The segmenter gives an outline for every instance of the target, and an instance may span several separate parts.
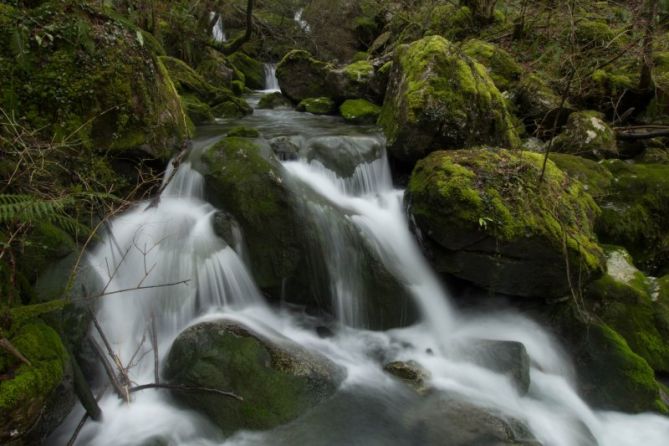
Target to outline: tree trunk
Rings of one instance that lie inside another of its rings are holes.
[[[639,86],[639,90],[649,92],[653,91],[655,86],[652,78],[653,60],[653,45],[656,19],[658,10],[658,0],[645,0],[643,8],[643,18],[644,34],[642,52],[641,68]]]
[[[208,45],[214,49],[225,55],[228,55],[233,53],[240,49],[242,45],[250,39],[253,29],[253,10],[254,0],[247,0],[246,17],[246,26],[245,33],[241,36],[236,38],[229,43],[217,42],[210,39]]]

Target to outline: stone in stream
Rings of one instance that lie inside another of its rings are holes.
[[[467,360],[496,372],[503,374],[508,377],[515,386],[521,395],[527,394],[530,384],[530,359],[525,347],[522,343],[514,341],[486,340],[478,340],[468,345],[462,352],[462,356]]]
[[[599,209],[581,183],[570,179],[549,160],[543,180],[539,183],[544,155],[534,153],[485,148],[472,149],[434,152],[415,166],[406,194],[406,200],[422,237],[423,247],[438,271],[448,273],[495,292],[516,296],[542,298],[559,298],[569,294],[571,282],[583,286],[602,275],[605,268],[604,256],[592,229]]]
[[[174,392],[174,396],[185,405],[205,414],[227,434],[240,429],[265,430],[289,422],[334,394],[345,376],[345,371],[324,356],[304,348],[268,328],[255,330],[239,322],[227,320],[199,323],[183,331],[176,339],[168,355],[164,375],[168,382],[179,385],[204,387],[233,392],[242,397],[243,401],[205,393]]]
[[[384,365],[383,369],[388,373],[398,378],[414,389],[418,394],[424,394],[428,391],[427,382],[430,378],[430,373],[415,361],[411,360],[407,361],[394,361]]]

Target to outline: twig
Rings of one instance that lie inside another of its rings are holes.
[[[210,393],[234,399],[239,401],[243,401],[242,397],[231,392],[223,391],[218,389],[194,386],[187,386],[153,383],[151,384],[146,384],[130,388],[129,392],[132,393],[148,389],[164,389],[187,392],[199,392]]]
[[[119,382],[113,370],[113,369],[101,347],[95,340],[91,338],[90,341],[93,346],[95,351],[97,355],[101,361],[106,374],[113,388],[118,397],[122,399],[127,403],[129,402],[129,398],[127,394]]]
[[[155,384],[160,384],[159,363],[159,354],[157,336],[156,325],[155,320],[155,316],[153,313],[151,316],[151,331],[150,335],[153,352],[154,360],[154,378]]]
[[[0,339],[0,347],[18,359],[23,363],[29,366],[32,366],[31,362],[17,349],[13,345],[8,339],[4,337]]]

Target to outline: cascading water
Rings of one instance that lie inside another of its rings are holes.
[[[222,19],[219,14],[219,16],[212,29],[212,38],[217,42],[226,42],[227,40]],[[210,12],[210,20],[214,20],[212,19],[217,16],[215,12]]]
[[[280,91],[278,80],[276,76],[276,64],[269,63],[264,64],[265,80],[265,91],[273,92]]]
[[[303,32],[309,33],[311,30],[310,25],[303,19],[303,15],[304,9],[300,9],[296,11],[294,16],[294,20]]]
[[[568,362],[551,338],[535,323],[510,311],[479,317],[459,315],[449,304],[449,297],[423,257],[409,227],[402,202],[403,193],[392,186],[382,138],[374,128],[351,128],[332,117],[317,117],[286,110],[259,110],[241,123],[257,127],[266,139],[286,138],[299,149],[282,163],[309,222],[318,226],[321,255],[326,258],[333,306],[341,323],[333,337],[321,339],[304,322],[301,316],[266,306],[239,256],[240,240],[222,241],[211,224],[217,211],[203,200],[203,177],[192,168],[201,147],[211,144],[211,139],[196,145],[189,161],[184,161],[173,175],[169,169],[166,178],[171,178],[159,201],[142,203],[113,221],[109,235],[90,256],[90,265],[97,271],[108,292],[131,289],[103,299],[97,318],[124,363],[135,357],[136,366],[130,369],[131,379],[138,384],[154,381],[150,346],[143,346],[148,319],[156,317],[161,358],[166,354],[175,336],[186,326],[208,318],[233,317],[252,325],[259,321],[309,349],[317,350],[348,370],[348,376],[337,395],[294,422],[268,432],[242,432],[225,439],[200,416],[180,408],[162,391],[139,392],[128,406],[110,394],[100,400],[105,419],[100,423],[87,422],[77,444],[107,445],[138,444],[159,438],[170,444],[246,446],[265,445],[408,445],[423,444],[420,429],[410,425],[407,414],[420,409],[423,400],[384,372],[380,360],[415,360],[431,373],[431,388],[524,421],[542,445],[568,446],[598,444],[603,446],[666,445],[669,437],[669,419],[651,414],[633,415],[593,411],[576,395]],[[406,328],[374,333],[364,329],[366,316],[361,307],[363,284],[359,274],[366,266],[360,243],[404,286],[420,310],[422,321]],[[460,353],[479,339],[515,340],[524,343],[531,359],[531,387],[522,397],[507,377],[473,363]],[[355,159],[355,167],[341,165],[342,158]],[[326,155],[334,146],[347,156]]]

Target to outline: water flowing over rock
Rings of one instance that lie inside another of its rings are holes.
[[[415,166],[407,192],[407,201],[436,268],[497,292],[519,296],[546,298],[562,297],[570,292],[570,282],[579,280],[584,284],[600,275],[604,269],[603,254],[596,242],[592,229],[598,208],[577,182],[569,183],[567,177],[549,161],[543,183],[539,183],[543,156],[532,153],[519,153],[503,150],[473,149],[435,152]]]
[[[177,337],[169,353],[164,374],[171,383],[188,386],[204,387],[233,392],[242,397],[243,402],[215,395],[174,393],[178,400],[204,413],[225,432],[229,433],[241,429],[269,429],[292,420],[320,402],[334,394],[345,375],[345,371],[323,356],[305,349],[264,326],[261,331],[256,331],[239,322],[227,320],[200,323],[187,329]]]
[[[519,141],[513,122],[505,104],[505,100],[490,78],[484,67],[465,55],[458,47],[441,37],[431,36],[396,49],[385,99],[379,120],[388,140],[388,150],[390,155],[410,167],[418,160],[434,150],[465,148],[481,144],[488,144],[509,147],[517,146]]]

